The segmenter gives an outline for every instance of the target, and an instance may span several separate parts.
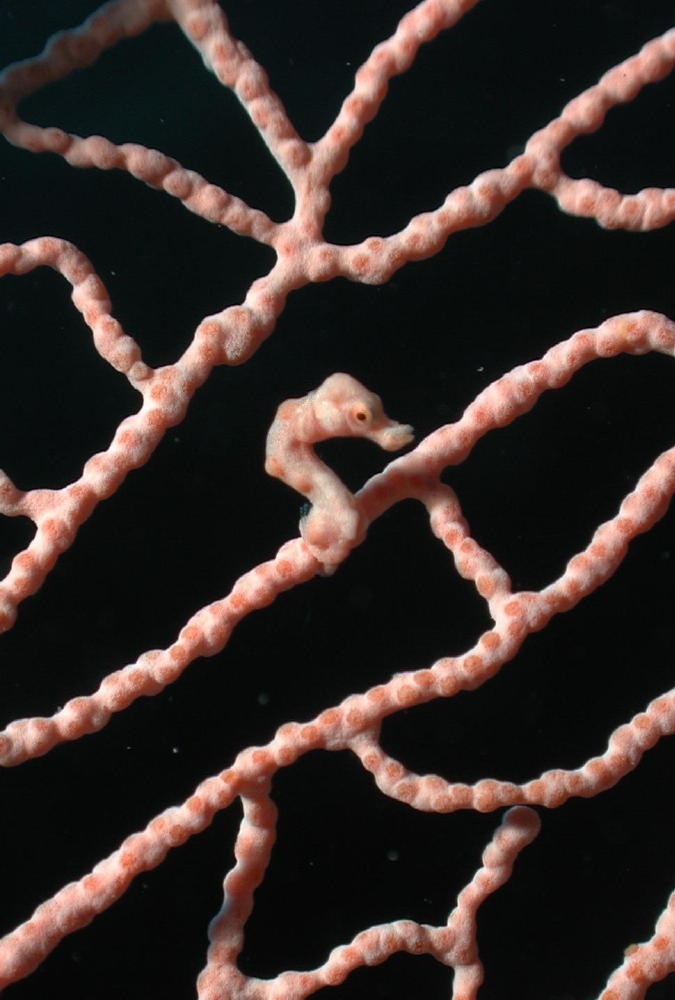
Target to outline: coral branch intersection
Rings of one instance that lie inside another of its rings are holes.
[[[675,730],[675,690],[666,691],[614,731],[601,755],[518,782],[486,778],[467,784],[413,771],[386,753],[379,738],[382,721],[398,711],[481,687],[513,660],[530,635],[582,602],[617,571],[632,542],[663,518],[675,491],[675,446],[661,453],[560,575],[537,592],[515,590],[507,569],[473,537],[457,493],[440,478],[447,468],[468,461],[479,440],[536,407],[544,394],[566,385],[588,364],[626,354],[675,356],[675,323],[647,309],[613,316],[596,327],[581,330],[483,388],[458,419],[435,429],[352,493],[312,446],[334,437],[363,437],[389,453],[413,444],[413,428],[387,417],[380,397],[347,373],[333,373],[305,396],[280,403],[268,434],[265,469],[309,501],[297,538],[280,540],[276,555],[243,573],[226,594],[195,613],[165,649],[152,649],[105,677],[93,692],[74,695],[52,715],[11,720],[0,733],[0,765],[14,767],[97,732],[139,698],[158,695],[199,658],[220,653],[242,620],[319,574],[330,576],[368,537],[368,529],[385,511],[406,498],[418,501],[456,572],[474,587],[491,621],[469,650],[405,672],[322,711],[313,720],[283,724],[265,745],[245,749],[221,772],[204,780],[182,804],[165,810],[82,877],[66,885],[0,940],[0,990],[30,974],[62,940],[114,904],[132,883],[237,801],[243,810],[232,867],[223,880],[223,905],[210,925],[207,961],[196,986],[200,1000],[300,1000],[399,953],[430,956],[453,971],[452,1000],[476,1000],[483,977],[475,915],[486,899],[506,883],[519,854],[537,835],[542,819],[530,808],[552,809],[573,798],[600,795],[634,770],[646,752]],[[100,359],[139,395],[139,408],[121,421],[107,447],[88,458],[79,477],[62,488],[24,489],[0,472],[0,516],[29,518],[35,532],[0,584],[0,631],[11,629],[23,602],[42,587],[89,517],[124,485],[129,473],[150,461],[169,429],[184,420],[193,399],[217,366],[243,364],[271,334],[291,291],[339,277],[366,284],[383,284],[407,263],[437,254],[454,233],[487,224],[526,190],[545,192],[564,212],[609,228],[648,233],[675,219],[675,189],[648,188],[629,195],[564,173],[560,156],[576,137],[601,128],[608,112],[668,74],[675,63],[675,29],[655,39],[567,104],[558,117],[534,133],[507,166],[485,171],[394,233],[349,246],[331,243],[323,237],[331,184],[383,101],[390,81],[411,67],[421,48],[472,10],[476,0],[425,0],[403,17],[391,37],[377,45],[356,74],[354,87],[322,138],[312,144],[301,138],[263,69],[231,29],[215,0],[111,0],[78,27],[52,36],[41,55],[10,66],[0,75],[0,130],[9,142],[28,153],[49,153],[76,167],[121,171],[178,201],[193,215],[274,250],[275,264],[241,298],[200,320],[185,351],[170,364],[153,369],[119,320],[95,262],[66,240],[46,235],[0,246],[0,274],[23,277],[47,267],[69,285],[73,307],[82,316]],[[264,980],[245,975],[237,966],[255,894],[270,861],[278,820],[271,789],[274,775],[312,751],[349,750],[384,795],[415,810],[440,814],[507,809],[483,854],[482,863],[441,926],[400,919],[366,928],[332,950],[317,968]],[[233,91],[294,193],[294,214],[280,223],[158,150],[29,123],[19,113],[20,101],[98,60],[107,50],[163,21],[175,21],[220,85]],[[636,1000],[675,969],[675,894],[666,903],[651,937],[630,948],[598,1000]]]

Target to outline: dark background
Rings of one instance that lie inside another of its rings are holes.
[[[383,397],[389,413],[424,434],[458,416],[479,390],[503,372],[614,313],[648,307],[675,317],[673,226],[647,235],[602,231],[594,222],[565,217],[550,197],[526,192],[488,227],[455,235],[434,259],[409,265],[380,289],[337,281],[293,293],[272,337],[242,369],[217,369],[148,463],[100,506],[1,643],[1,721],[47,713],[149,648],[167,646],[193,611],[228,592],[236,579],[297,533],[298,498],[262,472],[264,437],[279,400],[306,393],[336,369],[350,372]],[[184,799],[202,778],[225,767],[243,746],[267,742],[282,721],[306,719],[349,694],[470,647],[487,624],[486,608],[432,536],[421,507],[405,502],[382,518],[334,578],[317,578],[243,622],[222,654],[196,663],[167,692],[136,703],[99,733],[0,775],[0,931],[9,930],[68,880],[78,878],[160,810]],[[409,74],[393,81],[385,104],[335,183],[326,237],[338,243],[392,232],[482,170],[505,164],[531,134],[605,71],[671,25],[671,2],[485,2],[420,54]],[[467,781],[489,776],[523,781],[550,767],[574,767],[604,750],[609,733],[673,684],[673,510],[634,544],[617,575],[595,594],[528,640],[517,659],[480,691],[399,713],[384,724],[382,745],[412,768]],[[349,754],[315,753],[275,777],[273,795],[280,808],[277,846],[248,928],[241,969],[259,977],[320,964],[332,948],[371,924],[404,916],[439,925],[475,869],[500,815],[425,815],[386,799]],[[487,974],[479,1000],[591,1000],[631,943],[647,939],[675,884],[672,740],[665,740],[615,790],[542,814],[543,832],[518,860],[511,881],[479,910],[479,943]],[[539,588],[555,578],[661,451],[673,444],[673,362],[662,355],[597,362],[511,427],[489,435],[446,480],[457,490],[475,536],[510,570],[515,588]],[[191,215],[178,203],[124,174],[73,169],[59,159],[15,150],[0,144],[0,239],[17,242],[48,233],[72,240],[88,255],[109,289],[115,313],[154,366],[177,359],[201,316],[242,300],[249,283],[271,267],[272,252]],[[175,26],[160,26],[106,54],[97,64],[23,103],[27,120],[154,146],[280,220],[292,209],[289,189],[235,100],[218,86]],[[44,270],[0,282],[0,464],[21,488],[66,485],[139,402],[134,391],[99,358],[61,278]],[[7,990],[8,1000],[69,996],[73,1000],[183,1000],[205,961],[207,923],[219,907],[240,811],[234,807],[133,886],[117,905],[62,944],[33,976]],[[226,5],[232,28],[263,64],[301,134],[312,140],[324,133],[372,46],[392,32],[406,5],[398,0],[238,0]],[[672,140],[675,81],[666,80],[610,114],[599,134],[576,141],[563,157],[567,171],[628,191],[675,184]],[[319,995],[327,1000],[440,1000],[451,995],[451,973],[428,958],[397,957]],[[0,5],[0,64],[36,54],[53,31],[77,24],[97,6],[93,0],[4,0]],[[360,441],[327,446],[325,453],[354,488],[384,464],[382,452]],[[2,571],[32,535],[30,522],[3,518],[0,528]],[[649,990],[650,1000],[673,996],[673,979]]]

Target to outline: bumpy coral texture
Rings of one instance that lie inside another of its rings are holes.
[[[306,397],[282,403],[269,433],[266,469],[310,501],[297,537],[283,544],[275,557],[243,574],[227,595],[195,613],[167,649],[149,651],[104,679],[96,691],[70,700],[51,717],[14,720],[0,735],[0,763],[11,767],[94,732],[140,697],[160,693],[197,658],[221,651],[240,620],[319,573],[332,574],[364,538],[372,522],[399,500],[414,498],[426,508],[431,530],[484,601],[492,624],[465,653],[409,672],[325,710],[309,722],[283,725],[266,746],[244,749],[226,770],[202,782],[185,802],[162,813],[79,880],[64,887],[0,942],[0,989],[31,973],[64,938],[115,902],[139,874],[158,865],[169,851],[208,826],[216,812],[240,800],[244,812],[235,849],[236,863],[224,880],[225,904],[211,926],[207,963],[197,983],[200,1000],[298,1000],[344,980],[356,967],[381,963],[396,952],[430,955],[454,971],[452,1000],[475,1000],[483,975],[476,934],[476,911],[509,877],[517,855],[536,836],[540,821],[530,806],[556,807],[573,797],[599,794],[635,768],[646,751],[675,729],[675,693],[668,691],[611,734],[606,751],[573,770],[552,770],[521,784],[485,779],[469,785],[414,773],[386,754],[380,743],[380,723],[393,712],[481,686],[512,660],[528,636],[584,599],[614,573],[633,539],[662,517],[675,490],[675,448],[662,453],[559,577],[539,592],[514,592],[507,571],[470,535],[457,494],[439,478],[445,467],[463,462],[483,436],[533,408],[544,392],[561,387],[592,360],[651,352],[675,355],[675,325],[663,315],[641,310],[581,331],[486,387],[456,422],[436,429],[353,494],[315,454],[312,444],[333,436],[364,436],[391,451],[411,444],[412,428],[388,419],[378,396],[345,373],[334,374]],[[142,396],[139,410],[122,421],[107,449],[89,458],[79,478],[61,489],[20,490],[4,472],[0,477],[0,514],[30,518],[36,533],[0,585],[0,626],[9,630],[22,601],[38,589],[99,503],[121,488],[128,473],[149,460],[168,429],[182,421],[192,397],[217,365],[241,365],[272,331],[291,290],[339,276],[366,283],[383,283],[407,262],[433,255],[453,233],[489,222],[526,188],[549,192],[564,212],[596,220],[601,226],[645,231],[669,224],[675,215],[675,190],[652,189],[629,195],[565,175],[559,157],[576,136],[600,128],[608,110],[669,73],[675,61],[675,30],[655,39],[567,105],[506,167],[479,174],[470,185],[451,191],[440,207],[411,219],[400,232],[349,246],[332,245],[322,236],[331,183],[385,97],[389,81],[409,68],[421,47],[466,15],[476,0],[426,0],[404,17],[391,37],[377,46],[356,74],[354,88],[323,138],[308,144],[297,133],[254,56],[230,33],[224,12],[211,0],[112,0],[77,29],[53,37],[40,57],[9,67],[0,78],[0,128],[10,142],[28,151],[56,153],[73,166],[121,170],[181,201],[188,211],[274,249],[276,260],[269,273],[253,282],[242,302],[202,319],[181,358],[154,370],[115,318],[105,286],[81,250],[53,236],[0,246],[0,274],[24,275],[46,265],[67,280],[99,354]],[[401,920],[364,929],[310,972],[284,972],[269,981],[247,977],[236,967],[255,890],[264,877],[275,835],[277,813],[269,793],[274,773],[314,749],[352,751],[383,793],[418,810],[445,813],[467,808],[485,812],[510,806],[483,855],[483,862],[441,927]],[[100,136],[81,137],[23,121],[17,110],[20,99],[96,60],[106,49],[162,20],[174,19],[222,86],[232,88],[295,192],[293,218],[278,223],[162,153],[132,143],[116,144]],[[631,948],[608,982],[600,1000],[635,1000],[675,968],[675,894],[664,908],[651,938]]]

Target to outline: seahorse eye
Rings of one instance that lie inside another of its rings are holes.
[[[359,423],[365,424],[369,422],[372,418],[370,411],[366,408],[362,406],[357,406],[352,413],[354,419]]]

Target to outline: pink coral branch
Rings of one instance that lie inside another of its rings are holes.
[[[451,191],[441,209],[414,217],[402,231],[389,237],[370,237],[357,247],[338,247],[324,241],[321,228],[329,203],[328,182],[340,166],[326,163],[326,148],[343,157],[378,104],[362,100],[360,87],[373,86],[382,99],[386,78],[407,68],[420,44],[457,20],[472,4],[466,0],[427,0],[402,20],[396,33],[379,47],[357,76],[357,89],[342,110],[360,127],[329,132],[308,157],[260,69],[246,49],[231,36],[224,16],[211,0],[196,3],[118,0],[103,7],[80,27],[54,37],[40,56],[11,66],[0,77],[0,128],[11,142],[31,151],[59,153],[75,166],[125,169],[146,183],[165,190],[202,217],[274,247],[279,259],[269,274],[253,284],[244,302],[202,320],[180,362],[154,372],[145,365],[133,370],[141,355],[136,344],[109,315],[108,295],[85,257],[63,241],[47,239],[18,248],[8,244],[2,250],[0,273],[23,273],[43,263],[58,269],[67,279],[70,266],[81,268],[75,303],[87,320],[98,321],[100,339],[113,338],[119,360],[100,352],[113,366],[137,372],[133,384],[144,392],[144,408],[121,424],[108,451],[90,458],[81,480],[50,496],[56,516],[48,518],[55,540],[35,539],[0,588],[0,629],[11,626],[21,599],[35,592],[96,502],[115,491],[130,470],[146,462],[167,429],[183,417],[192,396],[216,364],[239,364],[248,359],[271,332],[290,290],[340,275],[366,283],[382,283],[404,264],[437,253],[451,233],[488,222],[529,185],[552,191],[564,210],[594,217],[603,225],[645,230],[664,225],[675,216],[675,196],[671,190],[650,189],[633,196],[609,195],[587,181],[573,182],[560,171],[559,154],[578,135],[599,127],[608,108],[669,73],[675,59],[675,32],[669,32],[605,75],[599,84],[569,104],[561,117],[531,138],[525,154],[503,169],[482,173],[468,186]],[[280,225],[159,152],[132,143],[116,146],[98,135],[83,139],[60,130],[25,124],[15,109],[20,99],[79,67],[90,65],[106,48],[172,15],[179,18],[186,33],[212,64],[221,82],[234,87],[294,187],[298,200],[294,218]]]
[[[357,968],[378,965],[400,951],[415,955],[427,954],[454,970],[452,1000],[475,1000],[483,975],[476,939],[476,914],[481,904],[509,879],[516,857],[537,835],[540,824],[535,812],[523,807],[509,810],[483,855],[483,865],[460,893],[455,907],[444,926],[434,927],[409,920],[398,920],[363,930],[348,944],[335,948],[320,968],[305,972],[284,972],[269,982],[242,976],[235,963],[243,941],[243,924],[252,906],[252,891],[261,877],[260,854],[271,846],[276,815],[272,804],[261,796],[253,803],[248,801],[237,844],[238,863],[225,880],[225,898],[222,915],[212,924],[207,966],[198,979],[199,1000],[215,1000],[224,994],[243,1000],[258,996],[265,1000],[303,1000],[325,986],[338,986]]]
[[[637,765],[644,751],[675,730],[675,696],[669,692],[611,736],[607,752],[574,771],[550,771],[523,785],[486,778],[473,786],[449,783],[438,776],[417,776],[381,751],[377,737],[381,720],[394,711],[481,685],[518,651],[527,632],[541,628],[552,615],[574,604],[616,569],[629,539],[655,522],[675,488],[675,449],[666,464],[660,458],[622,508],[632,518],[623,526],[621,515],[596,535],[585,561],[575,557],[559,582],[541,593],[513,595],[503,570],[468,535],[452,491],[421,479],[417,454],[433,456],[435,465],[424,462],[426,476],[437,470],[440,451],[446,462],[455,458],[458,442],[466,452],[473,445],[462,431],[471,426],[476,439],[491,426],[509,421],[530,407],[543,389],[564,384],[575,370],[595,357],[653,349],[671,353],[675,340],[672,325],[660,317],[646,314],[609,320],[597,331],[585,331],[486,389],[458,423],[398,462],[398,477],[385,470],[400,497],[416,492],[428,501],[433,527],[454,553],[459,571],[472,580],[489,603],[496,623],[464,657],[439,660],[431,669],[405,674],[323,713],[307,724],[283,726],[269,745],[242,753],[232,769],[204,783],[183,806],[165,813],[77,884],[64,889],[0,944],[0,967],[6,965],[0,985],[27,974],[65,934],[83,925],[120,896],[134,876],[160,862],[168,849],[207,826],[216,811],[240,794],[248,802],[244,788],[257,789],[246,810],[239,841],[238,862],[226,880],[227,898],[243,896],[216,921],[209,966],[201,981],[202,996],[211,997],[216,981],[246,996],[248,987],[235,967],[224,969],[240,950],[244,923],[252,906],[252,891],[262,877],[269,858],[274,810],[269,800],[261,798],[274,771],[311,750],[352,748],[384,793],[417,809],[443,813],[469,807],[484,812],[523,802],[553,807],[573,796],[594,795],[610,787]],[[289,542],[274,562],[257,568],[240,580],[228,598],[197,613],[170,650],[145,654],[137,663],[107,678],[95,696],[71,701],[52,719],[14,722],[4,733],[0,745],[6,765],[43,753],[61,739],[73,739],[102,727],[112,711],[119,711],[140,695],[153,694],[177,677],[190,659],[222,649],[237,619],[273,601],[279,591],[313,575],[317,562],[306,543]],[[331,980],[332,959],[324,971],[283,980],[285,995],[300,999]],[[342,966],[346,972],[362,963],[363,949],[382,932],[372,930],[352,943],[353,960]],[[481,978],[473,966],[456,997],[473,998]],[[281,407],[275,432],[293,439],[298,430]],[[250,827],[261,824],[268,833],[252,839]],[[354,407],[350,393],[339,397],[350,414]],[[393,944],[379,953],[381,961],[399,947]],[[406,464],[416,472],[400,484]],[[397,925],[393,942],[399,942],[404,931]],[[271,453],[277,455],[282,442],[276,442]]]
[[[445,470],[466,460],[481,437],[528,412],[548,390],[561,388],[589,362],[625,354],[675,354],[675,323],[656,312],[622,314],[575,335],[487,386],[456,422],[440,427],[353,493],[312,450],[313,443],[336,436],[366,436],[388,450],[410,442],[411,429],[386,418],[379,398],[345,373],[331,376],[309,396],[281,403],[268,439],[267,470],[307,497],[313,506],[301,523],[301,537],[283,544],[274,558],[243,573],[226,596],[193,614],[167,649],[144,652],[135,662],[108,675],[92,695],[73,698],[51,717],[15,720],[0,735],[0,764],[8,767],[44,754],[57,745],[102,729],[113,714],[173,683],[195,659],[222,651],[239,622],[319,572],[332,573],[363,540],[371,524],[401,499],[415,498],[425,506],[432,532],[484,602],[492,622],[467,652],[404,673],[321,712],[308,722],[284,724],[267,744],[242,750],[230,768],[200,783],[187,801],[160,814],[81,879],[66,886],[0,940],[0,989],[30,974],[59,942],[112,905],[141,873],[157,866],[171,850],[208,826],[216,813],[241,800],[244,814],[235,846],[235,864],[224,879],[224,903],[211,925],[207,964],[197,983],[200,1000],[301,1000],[327,985],[338,985],[358,967],[380,964],[398,952],[430,955],[454,971],[453,1000],[475,1000],[483,976],[476,935],[476,912],[487,897],[507,881],[518,852],[538,833],[539,821],[528,805],[557,807],[572,797],[597,796],[627,775],[663,736],[675,733],[675,692],[667,691],[610,736],[606,751],[572,770],[552,769],[524,783],[488,778],[469,784],[414,772],[385,752],[379,739],[383,720],[397,712],[483,685],[513,659],[529,636],[580,602],[616,572],[631,542],[662,518],[675,491],[675,446],[662,453],[559,577],[538,591],[514,591],[508,571],[472,534],[457,493],[440,479]],[[0,472],[0,515],[30,518],[36,534],[0,584],[0,631],[13,625],[19,603],[39,588],[99,502],[115,493],[131,470],[147,462],[167,431],[183,419],[193,396],[217,365],[237,365],[249,359],[274,328],[290,291],[339,276],[367,284],[383,283],[405,264],[437,253],[451,234],[489,222],[526,189],[545,191],[569,214],[594,219],[604,227],[648,232],[675,219],[675,189],[647,188],[629,196],[588,179],[572,179],[561,168],[560,156],[576,137],[600,129],[608,111],[668,74],[675,64],[675,30],[654,39],[565,106],[561,114],[528,140],[523,154],[451,191],[440,207],[412,217],[399,232],[344,247],[326,242],[323,225],[330,205],[329,185],[383,102],[391,79],[411,67],[421,47],[470,11],[476,0],[425,0],[403,18],[391,37],[377,46],[356,74],[354,85],[322,139],[310,145],[301,137],[252,52],[231,33],[226,17],[214,0],[113,0],[77,28],[53,37],[41,55],[9,67],[0,77],[0,129],[10,142],[27,151],[56,153],[73,166],[119,169],[181,201],[190,212],[275,250],[276,260],[269,273],[254,281],[242,301],[201,319],[185,352],[173,363],[154,370],[143,360],[139,346],[114,317],[108,293],[88,258],[75,246],[54,236],[0,246],[0,274],[23,275],[45,265],[71,284],[73,304],[86,322],[101,360],[125,377],[141,398],[139,410],[123,419],[106,450],[90,457],[78,478],[62,489],[24,489]],[[266,873],[276,834],[276,808],[271,797],[272,777],[312,750],[347,750],[356,756],[383,794],[419,810],[444,814],[467,808],[484,813],[512,805],[483,856],[483,866],[459,895],[456,907],[441,927],[400,919],[368,928],[334,950],[320,967],[264,980],[246,976],[237,966],[256,890]],[[30,124],[17,113],[20,100],[92,63],[110,47],[169,19],[175,21],[222,85],[231,88],[291,186],[296,200],[291,218],[278,222],[157,150]],[[675,968],[672,896],[650,941],[631,947],[600,1000],[635,1000]]]
[[[539,592],[513,593],[507,571],[471,537],[455,493],[437,480],[443,469],[467,459],[478,440],[491,430],[508,424],[532,408],[543,392],[563,386],[584,364],[624,352],[639,355],[652,351],[675,354],[675,326],[663,316],[644,312],[610,318],[596,330],[584,330],[549,350],[543,358],[516,369],[485,388],[457,422],[433,432],[405,457],[395,460],[353,497],[322,462],[319,469],[322,485],[316,486],[317,460],[306,443],[299,447],[298,434],[310,442],[322,437],[366,431],[396,445],[409,439],[410,429],[385,418],[379,399],[360,386],[358,399],[346,391],[343,374],[326,380],[340,390],[331,402],[323,387],[305,400],[288,401],[280,407],[268,438],[268,471],[283,478],[317,505],[302,526],[303,540],[288,541],[272,560],[241,576],[228,595],[195,613],[168,649],[147,651],[135,662],[107,676],[93,695],[74,697],[52,717],[15,720],[0,735],[0,763],[8,767],[45,753],[58,744],[102,729],[113,714],[124,709],[139,697],[155,694],[174,681],[196,657],[220,653],[240,620],[273,602],[280,593],[310,579],[319,569],[336,568],[365,536],[366,528],[397,501],[414,496],[427,506],[432,531],[452,553],[458,574],[472,581],[495,623],[462,657],[441,659],[429,670],[405,674],[370,693],[380,718],[397,709],[480,686],[516,655],[527,635],[543,628],[554,615],[571,609],[616,571],[632,539],[650,528],[665,512],[675,490],[675,447],[660,455],[623,502],[617,515],[597,529],[586,549],[571,558],[562,576]],[[58,537],[51,494],[42,503],[47,513],[35,521],[50,538]],[[32,565],[19,556],[11,573],[28,580]],[[353,411],[355,401],[372,409],[365,429]],[[16,512],[31,513],[28,500],[15,501]],[[518,802],[511,785],[500,805]],[[322,411],[325,428],[317,428],[317,407],[330,406]],[[320,550],[311,538],[321,524]],[[347,431],[342,423],[354,419],[355,427]],[[86,478],[71,489],[86,487]]]
[[[624,962],[611,976],[599,1000],[643,1000],[647,993],[649,986],[661,981],[675,970],[675,892],[670,897],[656,924],[655,933],[649,941],[627,947]]]

